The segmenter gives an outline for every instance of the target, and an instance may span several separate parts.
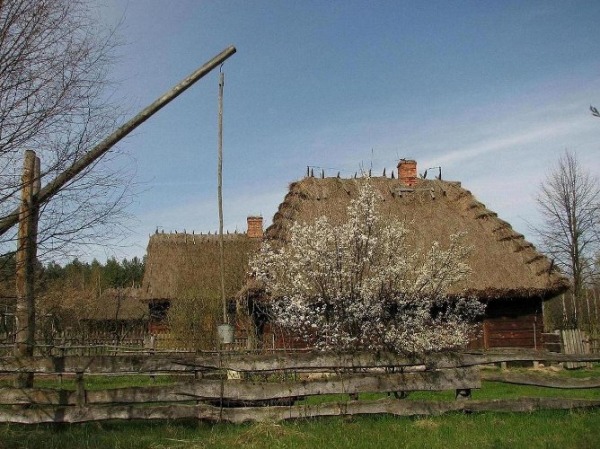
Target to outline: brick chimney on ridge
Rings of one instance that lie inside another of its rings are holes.
[[[247,237],[252,238],[263,239],[263,220],[262,216],[247,216]]]
[[[417,180],[417,163],[415,160],[401,159],[398,164],[398,178],[402,184],[406,185],[411,187],[415,185]]]

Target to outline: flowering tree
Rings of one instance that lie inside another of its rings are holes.
[[[466,279],[471,270],[465,261],[470,249],[463,244],[463,234],[451,235],[448,247],[435,243],[425,250],[409,242],[409,232],[403,223],[381,219],[377,211],[379,196],[368,181],[360,185],[358,197],[347,208],[347,222],[336,226],[323,217],[310,224],[295,223],[291,228],[289,243],[278,248],[266,241],[251,263],[252,268],[272,298],[272,317],[275,323],[322,349],[361,350],[391,350],[403,353],[422,353],[463,346],[473,334],[472,320],[483,312],[483,305],[473,297],[448,295],[449,288]]]

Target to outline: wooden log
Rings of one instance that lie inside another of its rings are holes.
[[[65,406],[77,404],[77,394],[75,391],[52,389],[24,388],[0,388],[0,395],[3,405],[27,405],[31,404],[44,405],[50,405]]]
[[[76,404],[78,407],[82,407],[86,405],[86,394],[84,378],[83,373],[78,372],[75,379],[76,385],[76,389],[75,394]]]
[[[218,207],[219,227],[219,269],[222,312],[222,324],[229,324],[227,310],[227,302],[225,292],[225,273],[224,250],[223,219],[222,183],[223,159],[223,102],[224,80],[224,73],[221,71],[219,78],[218,114],[218,153],[217,186]],[[219,343],[225,343],[223,340]],[[232,343],[228,341],[227,343]]]
[[[176,356],[158,356],[134,355],[132,356],[91,356],[25,357],[10,357],[0,358],[0,372],[14,372],[57,373],[73,373],[81,372],[85,373],[110,374],[173,372],[190,372],[201,369],[204,365],[211,366],[218,363],[218,358],[211,356],[205,360],[201,359],[198,367],[193,363],[194,357]]]
[[[270,422],[301,418],[370,414],[390,414],[398,416],[424,416],[439,415],[449,412],[527,412],[549,409],[563,409],[567,410],[596,407],[600,406],[600,400],[549,398],[521,398],[519,399],[455,401],[415,401],[403,400],[355,401],[282,407],[255,407],[223,409],[205,404],[157,406],[69,407],[30,408],[22,410],[0,409],[0,422],[26,424],[55,423],[76,423],[109,420],[158,420],[195,419],[213,421],[226,421],[234,423],[253,422]]]
[[[557,377],[540,376],[540,375],[525,373],[518,373],[504,372],[500,373],[483,371],[480,378],[483,380],[499,382],[522,385],[526,385],[562,389],[579,389],[600,388],[600,378],[596,379],[589,378],[581,379],[576,379]]]
[[[395,354],[383,353],[337,354],[326,353],[278,354],[236,354],[224,355],[221,362],[218,354],[154,355],[94,356],[36,357],[0,357],[0,372],[14,373],[19,372],[52,373],[137,373],[175,372],[184,373],[188,372],[223,369],[246,372],[272,372],[284,370],[301,371],[352,370],[356,371],[374,368],[395,367],[422,367],[426,369],[443,369],[505,362],[526,361],[549,361],[556,362],[579,361],[600,361],[600,354],[560,354],[543,351],[530,350],[515,352],[474,352],[434,354],[418,359]]]
[[[137,403],[178,402],[196,400],[209,400],[216,401],[222,398],[228,401],[246,402],[263,401],[327,394],[349,394],[406,391],[432,391],[476,389],[481,387],[477,368],[467,368],[428,372],[352,375],[341,378],[307,381],[285,382],[274,382],[226,381],[200,379],[195,382],[156,387],[137,387],[91,391],[86,391],[81,383],[76,392],[69,392],[45,389],[0,389],[3,404],[42,404],[65,405]]]
[[[202,78],[236,52],[236,47],[230,46],[197,69],[192,73],[154,101],[104,139],[93,148],[85,153],[70,166],[40,190],[38,199],[40,205],[48,201],[69,182],[108,151],[117,143],[153,115],[184,92],[197,81]],[[0,219],[0,235],[2,235],[18,222],[18,209]]]
[[[15,324],[16,328],[15,339],[14,355],[18,357],[26,357],[33,356],[35,340],[35,294],[34,290],[35,278],[35,269],[37,261],[37,229],[39,209],[37,203],[37,196],[39,192],[40,168],[40,163],[34,151],[26,149],[25,153],[22,180],[22,195],[19,211],[19,222],[16,257],[16,303]],[[16,387],[33,387],[33,372],[21,372],[16,376]]]

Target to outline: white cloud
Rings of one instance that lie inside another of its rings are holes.
[[[588,131],[590,127],[590,121],[582,118],[575,118],[565,121],[559,119],[551,123],[531,123],[528,127],[514,130],[508,128],[508,134],[504,134],[500,132],[496,135],[490,138],[472,143],[469,147],[451,151],[441,156],[435,157],[430,164],[437,165],[446,165],[457,164],[465,160],[469,160],[490,153],[499,153],[527,145],[537,147],[541,145],[547,145],[554,141],[559,137],[574,136],[582,132]]]

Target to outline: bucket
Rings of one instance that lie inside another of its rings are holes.
[[[222,324],[218,326],[218,334],[219,340],[221,344],[229,344],[233,343],[234,339],[234,328],[232,325],[226,324]]]

